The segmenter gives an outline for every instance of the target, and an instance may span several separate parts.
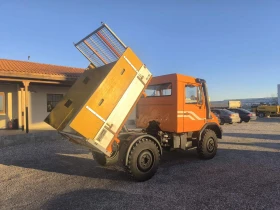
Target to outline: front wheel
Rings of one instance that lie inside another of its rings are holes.
[[[145,181],[153,177],[154,175],[157,171],[160,159],[160,154],[159,149],[155,143],[155,142],[149,139],[145,138],[144,138],[137,141],[129,152],[128,161],[128,166],[127,164],[128,171],[133,177],[135,180],[140,181]]]
[[[201,139],[198,143],[197,151],[199,155],[200,158],[205,159],[212,159],[216,154],[218,146],[218,143],[216,134],[213,130],[209,129],[205,129],[202,134],[202,138]]]

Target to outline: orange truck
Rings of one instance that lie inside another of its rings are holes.
[[[126,46],[106,24],[102,23],[100,27],[74,45],[90,62],[89,66],[70,88],[63,98],[46,117],[45,122],[49,124],[63,136],[69,140],[89,148],[95,160],[101,165],[106,166],[120,163],[136,181],[144,181],[153,177],[157,171],[163,150],[181,149],[186,150],[197,147],[198,156],[204,159],[211,159],[217,154],[218,140],[222,138],[222,130],[215,115],[211,113],[206,81],[201,79],[179,74],[172,74],[153,77],[151,72],[130,48]],[[129,130],[124,126],[128,118],[136,108],[136,125],[140,130]]]

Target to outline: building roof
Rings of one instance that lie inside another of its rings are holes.
[[[85,69],[81,68],[70,67],[39,63],[27,61],[12,60],[4,59],[0,59],[0,75],[3,76],[13,77],[24,78],[37,78],[44,79],[42,78],[53,79],[57,79],[70,80],[78,78],[81,75]]]

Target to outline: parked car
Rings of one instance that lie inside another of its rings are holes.
[[[241,108],[229,108],[228,110],[239,114],[240,118],[241,118],[240,123],[244,122],[243,121],[247,123],[248,122],[251,120],[256,120],[257,118],[256,114],[245,109]]]
[[[219,124],[221,124],[221,120],[218,114],[214,112],[212,113],[218,118]]]
[[[235,113],[226,109],[212,109],[211,111],[214,113],[218,114],[219,117],[221,121],[221,123],[219,124],[224,125],[222,124],[228,123],[230,124],[240,122],[241,118],[240,118],[238,113]]]

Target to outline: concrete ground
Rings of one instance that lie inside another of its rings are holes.
[[[215,159],[204,161],[198,159],[195,151],[179,152],[165,152],[158,173],[150,180],[142,183],[135,182],[118,167],[103,168],[97,165],[88,150],[65,140],[53,140],[43,139],[26,144],[5,147],[0,149],[0,209],[142,209],[254,209],[280,209],[280,119],[276,118],[262,119],[254,122],[222,126],[224,130],[224,138],[219,143],[219,150]]]

